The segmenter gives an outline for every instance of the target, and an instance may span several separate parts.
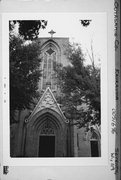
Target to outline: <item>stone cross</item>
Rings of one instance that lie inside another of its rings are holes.
[[[52,39],[53,35],[53,34],[57,33],[52,30],[49,32],[47,33],[50,33]]]

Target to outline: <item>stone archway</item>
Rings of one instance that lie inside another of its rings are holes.
[[[25,157],[63,157],[67,156],[67,151],[66,153],[67,146],[66,148],[67,129],[66,125],[62,118],[58,113],[51,109],[47,108],[45,109],[44,109],[35,114],[34,116],[31,120],[27,125],[27,129],[25,141],[25,153],[24,151]]]

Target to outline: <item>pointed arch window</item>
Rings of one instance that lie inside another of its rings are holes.
[[[54,63],[56,62],[57,58],[57,54],[52,48],[48,48],[50,49],[46,49],[48,50],[44,52],[43,64],[43,68],[42,71],[43,69],[42,73],[43,71],[42,80],[42,89],[45,90],[48,85],[52,90],[55,90],[56,88],[56,76],[54,70]]]

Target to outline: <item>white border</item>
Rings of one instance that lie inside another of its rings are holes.
[[[3,74],[3,85],[6,77],[6,86],[7,84],[6,90],[4,88],[4,84],[3,86],[3,101],[6,99],[6,103],[3,102],[3,159],[3,164],[11,166],[22,166],[20,165],[29,166],[34,166],[38,165],[47,166],[86,166],[95,165],[93,166],[100,165],[108,165],[108,129],[108,105],[107,107],[108,101],[108,75],[108,68],[107,66],[108,61],[108,57],[106,61],[102,61],[101,66],[101,118],[101,123],[102,121],[101,128],[102,129],[101,136],[101,157],[96,158],[88,157],[90,158],[85,157],[75,158],[76,157],[70,158],[19,158],[12,158],[9,156],[10,148],[9,133],[10,135],[9,122],[9,20],[18,19],[22,20],[27,19],[25,20],[38,19],[47,14],[34,13],[32,14],[26,13],[27,14],[18,13],[20,14],[14,13],[6,13],[2,15],[2,52]],[[86,13],[77,13],[80,14],[88,14]],[[106,12],[105,14],[104,12],[105,16],[106,18]],[[4,94],[5,91],[6,91],[6,94]],[[93,14],[97,14],[99,13],[95,13]],[[92,13],[87,13],[90,14]]]

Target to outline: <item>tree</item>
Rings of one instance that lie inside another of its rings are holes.
[[[67,55],[70,64],[68,66],[64,67],[60,64],[56,64],[55,66],[55,70],[57,74],[58,84],[59,85],[62,92],[60,100],[60,102],[58,103],[62,104],[63,110],[65,114],[65,115],[72,123],[76,124],[80,127],[87,125],[90,121],[93,124],[98,123],[96,124],[100,124],[100,69],[94,66],[94,62],[90,65],[85,65],[85,60],[84,56],[80,47],[71,46],[68,51]]]
[[[37,38],[38,37],[40,28],[43,29],[45,29],[47,25],[47,21],[45,20],[12,20],[14,21],[9,21],[9,30],[11,33],[14,29],[16,24],[18,24],[18,29],[20,37],[21,36],[26,40],[32,40]]]
[[[20,113],[20,111],[27,108],[27,109],[31,107],[31,106],[34,102],[34,100],[38,95],[38,91],[37,93],[38,87],[38,82],[41,75],[40,69],[39,68],[41,61],[39,57],[40,53],[40,48],[38,44],[34,41],[33,40],[37,38],[39,33],[39,29],[42,28],[44,29],[47,25],[47,21],[43,20],[40,21],[10,21],[9,24],[9,28],[10,32],[9,35],[9,39],[10,69],[10,122],[12,123],[16,122],[14,116],[14,115],[17,109]],[[15,33],[15,25],[18,24],[18,34]],[[26,44],[26,40],[30,40],[30,42]]]
[[[26,45],[24,40],[19,37],[15,37],[15,35],[10,42],[10,101],[11,119],[11,123],[14,119],[13,117],[15,110],[21,110],[26,108],[30,108],[30,106],[33,102],[33,98],[36,98],[37,96],[37,91],[38,87],[37,84],[41,73],[39,68],[41,60],[40,61],[39,54],[40,54],[39,47],[37,44],[33,42],[27,45]]]

